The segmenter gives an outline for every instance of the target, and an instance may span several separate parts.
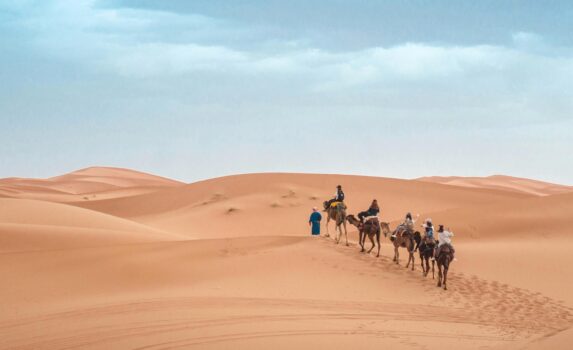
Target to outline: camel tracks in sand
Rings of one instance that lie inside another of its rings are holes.
[[[436,305],[449,308],[453,310],[463,307],[464,315],[463,322],[474,323],[493,326],[506,330],[507,334],[527,335],[532,333],[539,334],[548,334],[573,327],[573,310],[565,306],[562,301],[555,300],[534,291],[516,287],[497,281],[489,281],[474,275],[467,276],[463,273],[449,272],[449,291],[444,291],[435,287],[435,279],[421,277],[418,271],[411,272],[403,266],[394,264],[390,258],[382,256],[375,258],[366,254],[356,254],[355,250],[341,247],[335,251],[352,259],[358,259],[364,262],[364,268],[361,273],[373,271],[375,276],[378,271],[378,277],[382,273],[402,276],[409,283],[420,285],[426,293],[435,295]],[[325,239],[324,244],[334,244]]]
[[[61,349],[121,347],[124,342],[131,348],[155,350],[183,348],[197,345],[258,338],[356,335],[378,337],[395,337],[405,342],[418,337],[441,339],[454,338],[486,343],[513,340],[514,336],[492,331],[490,335],[484,335],[479,332],[432,332],[416,327],[402,330],[400,325],[406,323],[416,324],[423,318],[425,322],[460,323],[467,322],[464,309],[442,310],[438,307],[425,305],[405,305],[369,302],[359,303],[339,301],[234,298],[185,298],[145,301],[134,303],[107,305],[52,314],[41,317],[24,319],[19,322],[3,322],[1,332],[6,334],[1,343],[2,348],[19,349]],[[17,331],[21,327],[35,330],[34,334],[26,339],[9,337],[8,331]],[[223,315],[216,310],[221,303],[227,306],[227,312]],[[492,327],[475,319],[470,322],[483,327]],[[57,328],[59,324],[68,324],[66,329]],[[133,318],[130,322],[124,322],[127,315]],[[332,311],[332,302],[336,303],[336,312]],[[106,317],[106,322],[101,324],[102,315]],[[250,310],[248,315],[244,314],[245,307]]]

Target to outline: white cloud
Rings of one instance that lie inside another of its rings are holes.
[[[205,46],[193,44],[177,44],[153,43],[137,45],[131,47],[118,49],[117,54],[112,57],[108,58],[108,62],[112,68],[123,75],[138,77],[173,75],[196,71],[223,71],[231,69],[236,65],[247,60],[247,56],[240,52],[223,47],[215,46]]]
[[[535,33],[514,33],[512,46],[483,45],[459,46],[413,43],[342,52],[323,49],[305,39],[281,41],[243,25],[239,25],[196,14],[178,14],[158,11],[131,9],[105,9],[94,7],[94,0],[69,1],[59,0],[26,9],[18,7],[21,17],[19,24],[32,33],[39,52],[114,75],[122,79],[159,77],[181,81],[192,80],[197,72],[214,75],[227,86],[242,91],[244,79],[254,77],[265,81],[263,95],[270,96],[283,78],[290,90],[313,94],[327,94],[339,100],[356,93],[371,106],[379,106],[379,97],[372,91],[381,91],[393,97],[391,103],[407,108],[421,108],[445,106],[451,112],[462,106],[470,106],[472,110],[459,112],[470,114],[502,113],[537,118],[548,109],[546,101],[552,99],[552,114],[562,119],[572,107],[573,53],[564,48],[554,49]],[[234,37],[253,38],[249,45],[233,45]],[[222,37],[232,38],[223,43]]]

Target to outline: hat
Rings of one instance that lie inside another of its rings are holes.
[[[337,185],[337,189],[338,187],[339,189],[343,187],[341,185]]]
[[[439,227],[438,231],[440,232],[444,231],[444,225],[439,225]]]
[[[317,207],[314,207],[311,209],[315,212],[318,210]]]

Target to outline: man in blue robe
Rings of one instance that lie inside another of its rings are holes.
[[[313,211],[311,215],[310,214],[309,225],[311,225],[312,229],[311,231],[312,235],[320,235],[320,224],[322,217],[317,208],[315,207],[314,206]]]

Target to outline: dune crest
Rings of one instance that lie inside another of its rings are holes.
[[[96,200],[132,196],[155,191],[164,188],[180,186],[184,183],[162,177],[128,169],[107,167],[91,167],[72,172],[67,174],[46,179],[12,178],[0,179],[0,195],[5,197],[35,199],[57,202],[64,202]]]
[[[486,177],[466,177],[452,176],[446,177],[436,176],[419,178],[415,180],[463,187],[478,188],[483,188],[512,191],[540,196],[545,196],[562,193],[573,192],[573,186],[568,186],[550,183],[536,180],[500,175],[494,175]]]

